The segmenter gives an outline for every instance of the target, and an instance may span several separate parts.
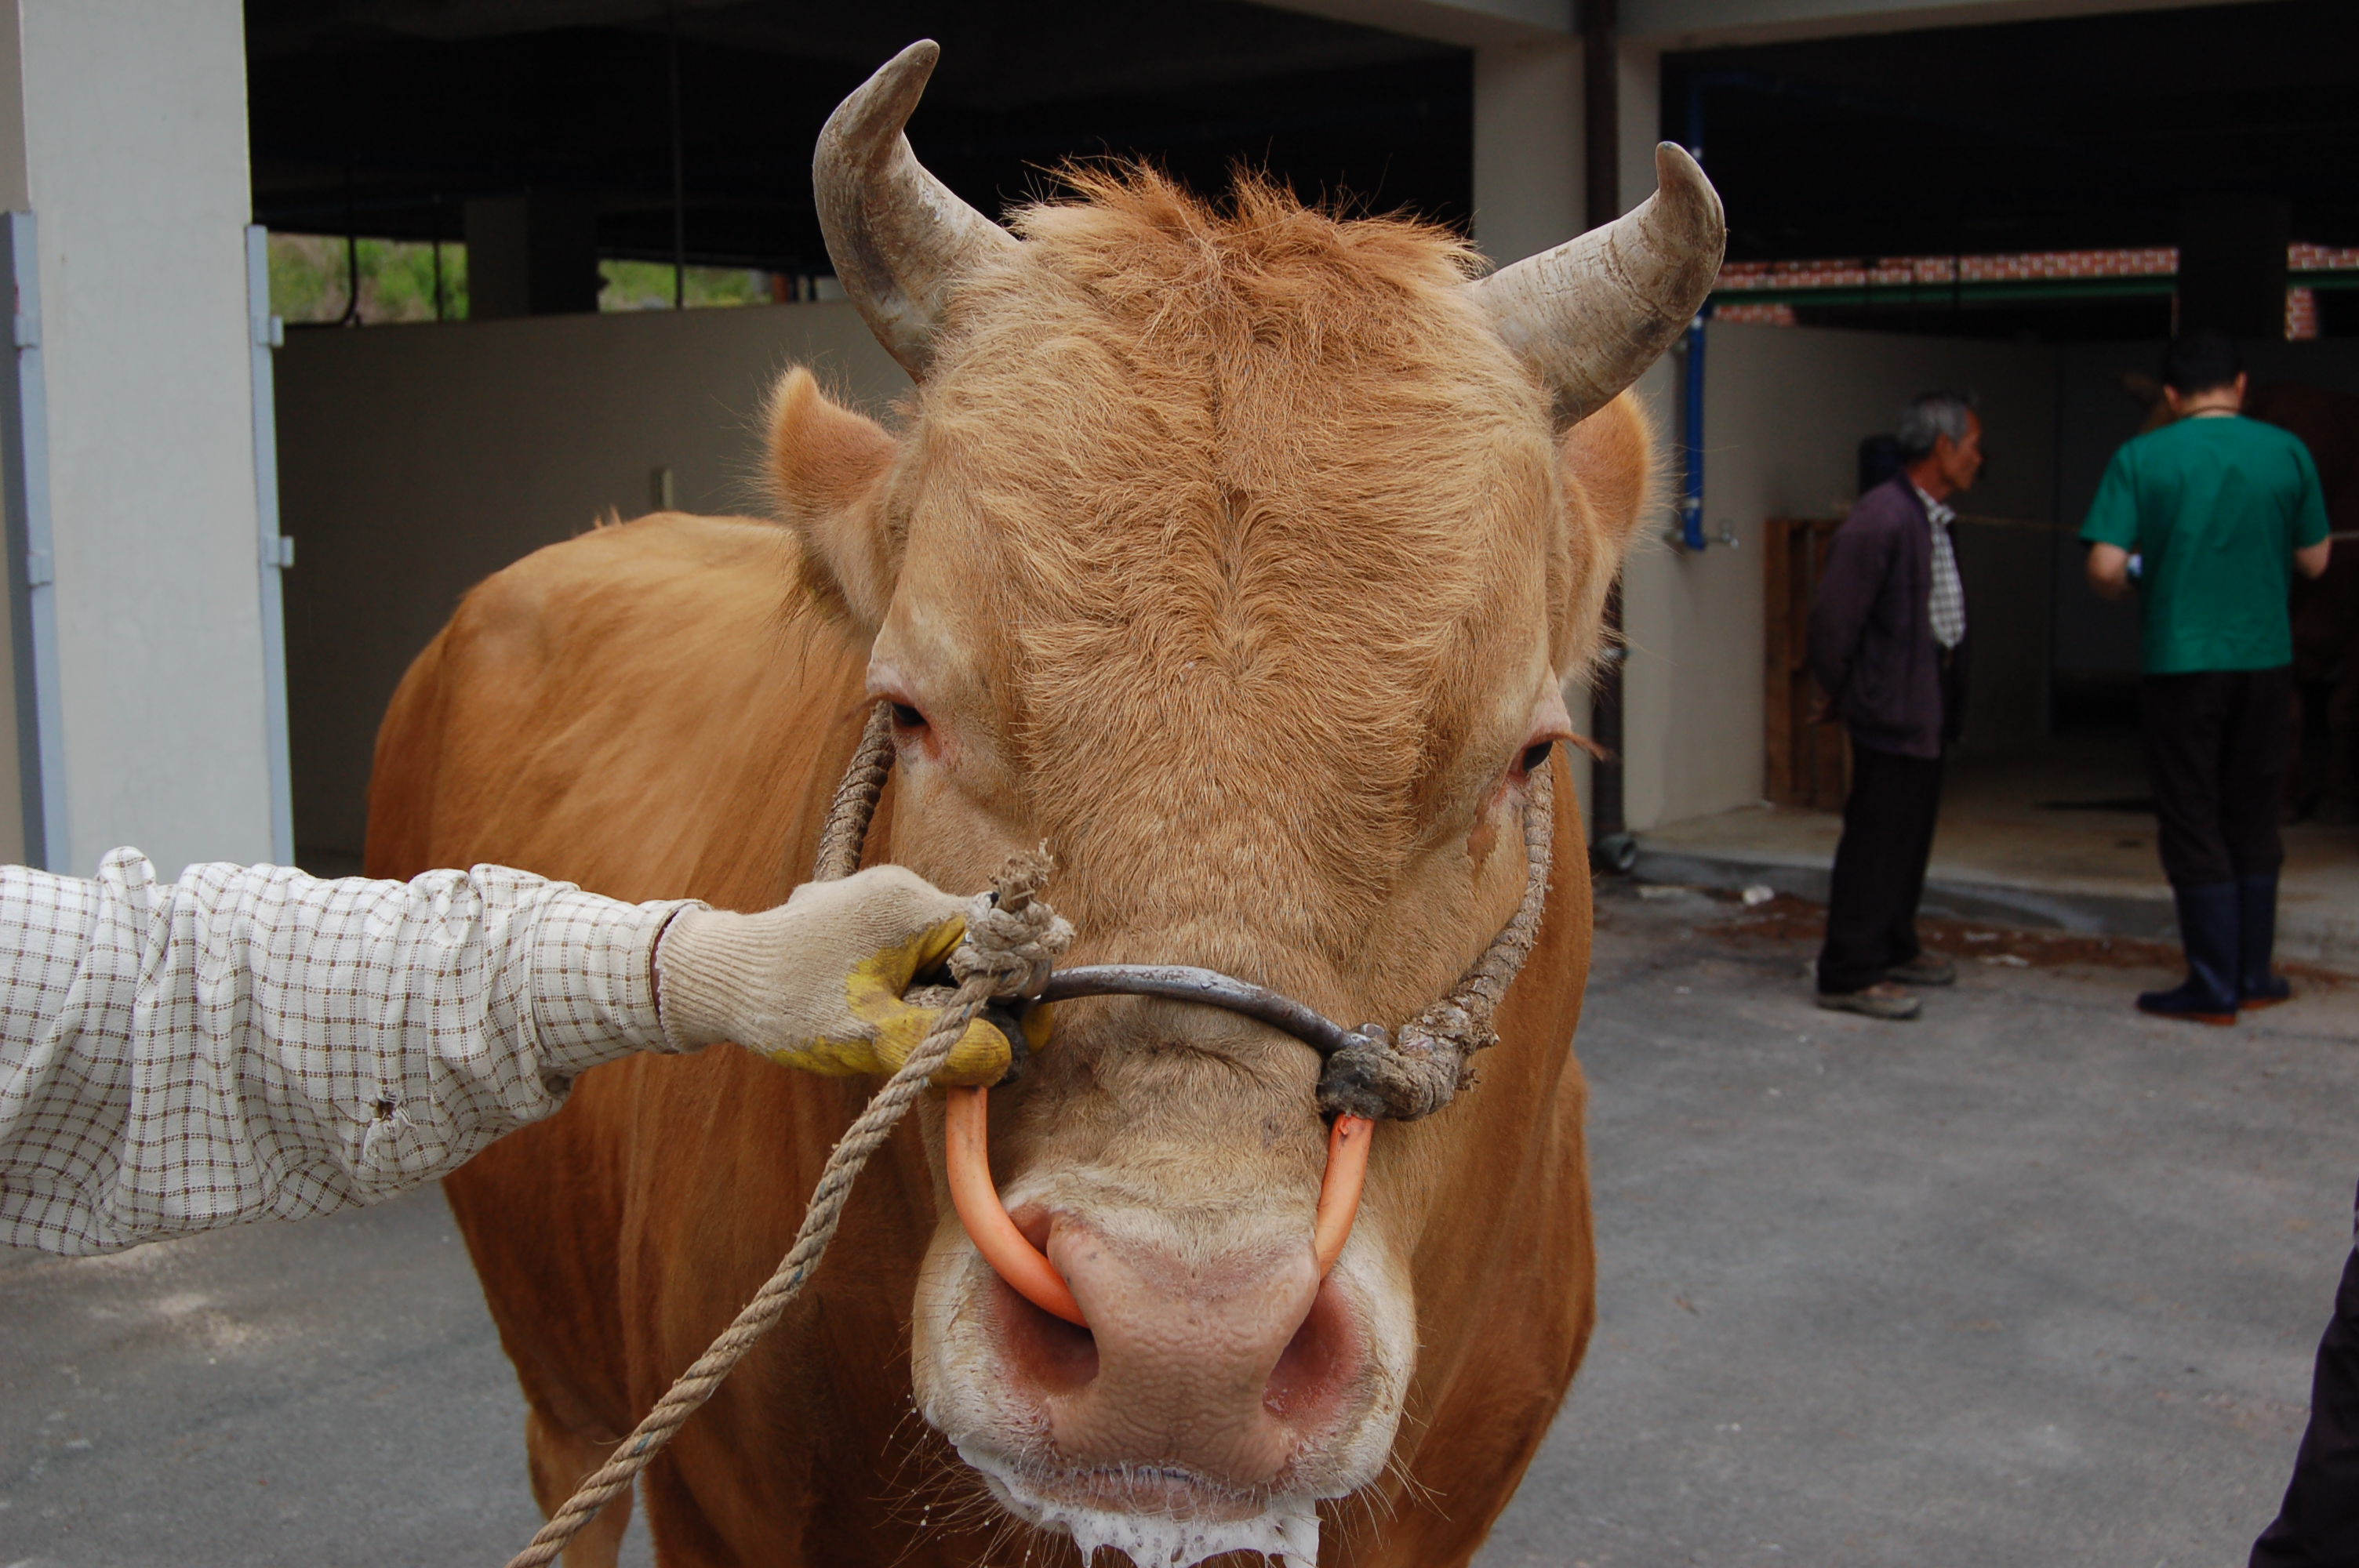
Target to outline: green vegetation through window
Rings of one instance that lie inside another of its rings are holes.
[[[448,242],[439,246],[440,283],[438,310],[436,245],[429,243],[364,238],[357,242],[355,257],[348,257],[346,240],[340,236],[273,233],[268,243],[272,311],[289,322],[335,322],[348,319],[352,262],[356,259],[360,295],[357,320],[366,324],[463,319],[467,313],[466,259],[464,244]]]
[[[353,319],[363,325],[463,319],[468,316],[466,246],[454,241],[440,244],[363,237],[350,254],[342,236],[274,232],[269,241],[272,310],[290,323],[333,323]],[[764,270],[691,265],[685,269],[683,296],[688,308],[766,304],[794,297],[788,279]],[[602,280],[599,308],[606,312],[671,308],[674,297],[674,268],[667,263],[611,259],[598,263]],[[351,312],[351,276],[358,271],[359,309]]]

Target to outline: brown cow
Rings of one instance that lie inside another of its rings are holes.
[[[931,181],[899,135],[933,59],[929,44],[904,52],[831,120],[814,172],[839,275],[919,385],[897,436],[788,374],[772,409],[778,525],[660,514],[544,550],[480,586],[408,676],[380,733],[368,854],[375,875],[488,859],[569,877],[609,893],[767,906],[808,871],[820,820],[869,700],[895,702],[899,767],[869,849],[954,889],[979,886],[1012,848],[1048,841],[1060,860],[1050,896],[1082,933],[1071,960],[1195,962],[1278,988],[1342,1020],[1404,1020],[1445,989],[1517,905],[1526,769],[1561,766],[1561,686],[1594,652],[1603,594],[1647,500],[1651,442],[1624,388],[1685,323],[1718,267],[1718,199],[1676,148],[1647,208],[1549,254],[1472,282],[1472,255],[1447,233],[1402,220],[1338,220],[1248,179],[1218,214],[1146,172],[1079,177],[1081,201],[1026,209],[1011,236]],[[1260,1550],[1292,1563],[1464,1563],[1515,1487],[1580,1361],[1594,1310],[1580,1073],[1569,1052],[1590,950],[1588,887],[1566,873],[1477,1084],[1431,1119],[1381,1126],[1358,1227],[1323,1282],[1309,1248],[1323,1149],[1311,1051],[1235,1015],[1134,998],[1064,1004],[1050,1044],[990,1104],[995,1169],[1014,1216],[1070,1281],[1088,1329],[1035,1309],[982,1263],[941,1191],[940,1112],[930,1108],[869,1167],[815,1283],[647,1475],[643,1498],[666,1564],[971,1564],[1028,1525],[1021,1559],[1073,1562],[1072,1540],[1164,1564]],[[792,1075],[736,1051],[601,1067],[558,1118],[497,1144],[447,1184],[525,1395],[535,1492],[552,1509],[750,1296],[787,1248],[824,1155],[874,1085]],[[613,1563],[627,1497],[567,1559]],[[1557,816],[1557,865],[1583,865],[1576,812]]]

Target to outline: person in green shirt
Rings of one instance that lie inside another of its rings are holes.
[[[2281,849],[2278,807],[2291,743],[2292,639],[2288,603],[2292,572],[2321,576],[2332,546],[2321,484],[2311,456],[2294,434],[2241,415],[2247,381],[2233,342],[2219,333],[2199,332],[2175,339],[2165,354],[2162,382],[2174,422],[2136,437],[2115,452],[2082,530],[2091,586],[2108,600],[2138,594],[2143,627],[2142,726],[2158,811],[2159,855],[2173,891],[2189,974],[2179,988],[2140,994],[2138,1008],[2164,1016],[2223,1025],[2242,1010],[2287,1000],[2290,986],[2270,968]]]

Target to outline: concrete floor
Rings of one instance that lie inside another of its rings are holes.
[[[1625,883],[1604,897],[1596,981],[1579,1046],[1592,1077],[1602,1325],[1567,1411],[1481,1561],[1486,1568],[1797,1563],[1973,1568],[2017,1563],[2147,1567],[2234,1563],[2272,1511],[2304,1416],[2309,1359],[2347,1248],[2359,1144],[2359,985],[2317,992],[2227,1032],[2141,1020],[2125,1000],[2159,971],[2053,969],[1974,962],[1917,1024],[1878,1025],[1813,1010],[1792,925],[1689,893],[1641,899]],[[307,1227],[255,1227],[85,1261],[0,1253],[0,1568],[498,1564],[537,1523],[524,1487],[517,1396],[439,1196],[431,1193]]]
[[[2017,918],[2076,929],[2169,938],[2176,926],[2157,853],[2152,809],[2091,809],[2097,803],[2132,804],[2150,795],[2135,734],[2111,733],[2054,742],[2035,754],[1956,762],[1949,770],[1928,882],[1932,903],[1952,913],[1985,918]],[[1738,886],[1756,878],[1786,891],[1821,900],[1842,820],[1833,813],[1761,806],[1658,827],[1641,834],[1641,872],[1665,881]],[[2288,957],[2359,970],[2359,826],[2300,823],[2284,829],[2288,860],[2281,880],[2280,944]]]

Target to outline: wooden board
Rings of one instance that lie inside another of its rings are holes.
[[[1830,544],[1841,519],[1770,519],[1766,525],[1766,798],[1775,805],[1841,811],[1848,784],[1848,745],[1841,724],[1811,722],[1819,694],[1809,670],[1807,653],[1810,612]]]

